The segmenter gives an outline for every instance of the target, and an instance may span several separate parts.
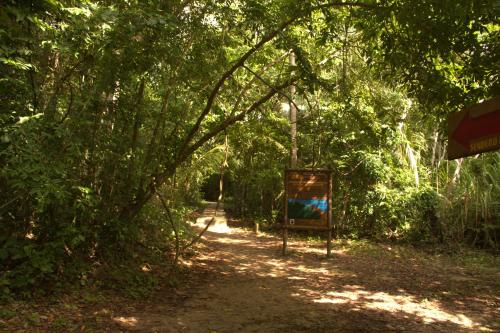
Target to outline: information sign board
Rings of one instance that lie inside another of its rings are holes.
[[[331,172],[327,170],[286,170],[285,175],[285,228],[306,229],[315,229],[326,230],[331,229],[332,225],[331,220],[331,195],[332,189]]]

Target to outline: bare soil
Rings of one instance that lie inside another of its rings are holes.
[[[496,294],[499,276],[476,276],[457,267],[444,266],[438,262],[422,262],[418,259],[392,253],[392,247],[374,249],[379,253],[351,253],[341,248],[335,248],[333,259],[326,259],[324,244],[296,240],[289,243],[292,252],[285,258],[280,255],[280,239],[272,236],[260,235],[241,229],[232,229],[230,233],[208,233],[198,255],[183,264],[205,272],[206,279],[186,292],[186,300],[181,307],[167,311],[159,305],[121,317],[122,326],[130,331],[149,332],[459,332],[500,331],[500,295]]]
[[[181,265],[189,273],[181,287],[160,289],[146,300],[135,300],[113,295],[91,303],[72,300],[73,308],[61,306],[64,302],[37,307],[38,323],[21,326],[14,330],[8,319],[0,321],[0,330],[24,332],[55,332],[59,331],[98,332],[202,332],[208,333],[241,332],[500,332],[499,268],[494,267],[484,272],[462,267],[445,258],[430,256],[411,248],[382,245],[367,245],[359,246],[335,243],[332,258],[327,259],[323,242],[293,238],[289,240],[290,254],[281,257],[281,241],[279,237],[265,234],[258,234],[239,228],[207,232],[192,258],[182,260]],[[65,311],[65,317],[72,324],[58,323],[58,311]]]

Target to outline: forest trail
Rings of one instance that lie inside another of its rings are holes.
[[[219,223],[206,233],[194,257],[181,263],[196,272],[195,282],[179,290],[175,301],[158,297],[142,307],[114,315],[112,319],[120,330],[135,332],[205,332],[209,333],[240,332],[477,332],[494,332],[500,329],[498,321],[500,317],[498,287],[498,270],[491,276],[482,276],[437,262],[424,262],[417,258],[408,257],[408,253],[387,246],[381,251],[372,253],[351,251],[338,245],[334,247],[333,258],[325,259],[324,243],[290,239],[290,254],[284,258],[280,254],[281,240],[275,236],[254,233],[240,228],[221,228],[226,219],[221,216]],[[210,217],[213,211],[207,210],[204,214]]]
[[[220,203],[218,208],[216,202],[207,202],[207,203],[200,217],[196,218],[196,226],[203,228],[209,223],[211,224],[207,230],[217,232],[231,232],[227,224],[227,220],[225,212],[223,203]],[[213,217],[214,221],[210,222]]]

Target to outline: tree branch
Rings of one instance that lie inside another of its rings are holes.
[[[248,109],[235,116],[227,118],[217,126],[209,132],[204,135],[199,139],[192,145],[185,150],[183,155],[178,159],[178,163],[182,163],[185,159],[209,140],[230,126],[238,121],[243,120],[246,115],[254,111],[271,98],[281,90],[289,86],[294,82],[298,80],[298,77],[295,77],[282,84],[271,89],[263,96],[258,100],[251,105]]]
[[[221,78],[217,81],[208,98],[206,105],[196,121],[195,125],[189,131],[178,152],[175,164],[178,165],[182,158],[185,155],[191,141],[198,131],[204,119],[209,113],[220,90],[228,78],[231,77],[236,70],[243,66],[246,60],[268,42],[270,41],[286,28],[296,21],[314,11],[334,7],[350,7],[379,8],[384,8],[382,6],[356,2],[333,2],[313,7],[281,23],[278,28],[272,31],[262,38],[262,40],[255,45],[238,59],[227,71],[222,74]]]
[[[210,112],[217,96],[220,90],[227,80],[240,68],[245,64],[246,60],[259,50],[264,45],[275,38],[281,32],[293,23],[314,11],[335,7],[359,7],[375,9],[382,9],[387,7],[377,5],[355,2],[331,2],[310,8],[283,22],[274,30],[269,33],[260,41],[238,59],[220,78],[217,82],[209,95],[205,106],[195,123],[186,136],[175,155],[174,160],[163,168],[163,172],[153,175],[152,179],[144,193],[139,200],[134,203],[130,208],[123,211],[122,215],[130,217],[135,216],[140,209],[150,198],[153,192],[153,188],[162,184],[166,177],[172,174],[179,164],[186,160],[192,153],[213,137],[231,125],[238,121],[243,119],[248,114],[259,108],[263,104],[276,94],[277,90],[286,88],[298,79],[297,77],[273,89],[263,96],[245,111],[236,116],[228,118],[211,131],[203,136],[191,146],[190,143],[198,132],[204,119]],[[190,0],[185,0],[188,4]]]
[[[282,91],[281,90],[277,90],[269,83],[258,74],[245,65],[243,65],[243,69],[244,68],[254,75],[259,80],[267,86],[271,88],[271,89],[275,89],[277,93],[284,97],[292,104],[296,107],[296,109],[300,111],[300,109],[297,104],[293,101],[293,99]]]
[[[256,81],[260,77],[258,76],[261,75],[267,71],[267,70],[275,65],[289,55],[290,51],[287,51],[282,55],[278,57],[260,69],[258,73],[259,75],[256,75],[254,72],[254,78],[251,80],[243,87],[241,92],[238,98],[233,107],[232,115],[234,112],[239,106],[244,95],[248,90],[251,84]]]
[[[165,210],[167,214],[167,217],[170,222],[172,228],[174,232],[175,240],[175,248],[174,267],[177,263],[181,252],[180,244],[180,240],[177,228],[176,227],[170,210],[167,204],[161,194],[155,188],[154,190],[161,203]]]
[[[194,126],[193,126],[183,142],[179,151],[176,165],[184,154],[185,156],[185,150],[188,149],[189,144],[199,129],[203,121],[210,111],[217,95],[218,95],[219,91],[229,77],[233,75],[234,72],[244,64],[246,60],[264,45],[276,36],[284,29],[296,20],[298,18],[292,18],[283,23],[275,30],[268,34],[258,43],[244,54],[238,61],[233,64],[230,69],[225,72],[215,85],[209,96],[205,107],[198,118]]]

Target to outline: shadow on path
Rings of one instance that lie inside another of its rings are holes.
[[[391,332],[493,332],[499,330],[498,320],[500,313],[498,309],[499,296],[494,293],[495,276],[490,280],[483,280],[441,267],[427,267],[410,258],[384,257],[379,258],[365,255],[347,253],[338,247],[334,252],[334,258],[324,259],[324,247],[294,240],[290,244],[293,251],[288,257],[280,257],[280,239],[269,236],[258,236],[242,229],[232,228],[225,233],[207,232],[196,257],[183,263],[195,270],[203,271],[207,278],[192,290],[187,291],[187,300],[179,307],[170,308],[157,304],[152,305],[145,311],[118,316],[113,319],[124,328],[132,331],[149,332]]]

